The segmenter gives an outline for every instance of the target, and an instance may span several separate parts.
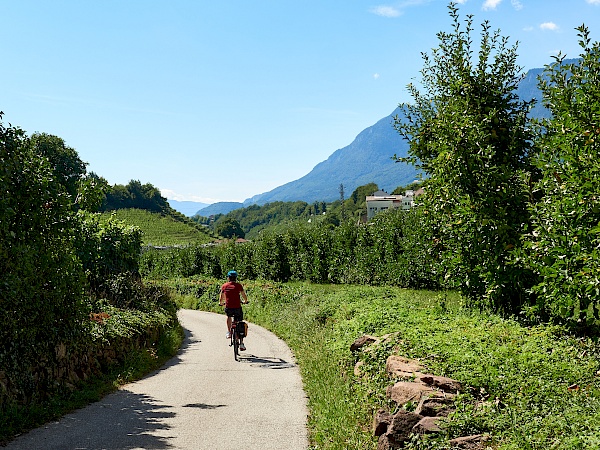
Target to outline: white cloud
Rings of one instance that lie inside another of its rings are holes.
[[[200,196],[192,194],[180,194],[173,190],[169,189],[165,189],[159,188],[162,196],[170,200],[185,201],[191,201],[203,203],[212,204],[221,201],[216,199],[205,197]]]
[[[522,9],[523,8],[523,4],[518,0],[511,0],[511,3],[514,9],[518,11]]]
[[[378,73],[374,73],[373,76],[374,79],[378,79],[380,78],[380,74]]]
[[[523,31],[530,32],[534,30],[534,27],[530,26],[526,26],[528,27],[523,28]]]
[[[503,1],[501,0],[485,0],[485,1],[482,7],[483,10],[492,10],[496,9],[498,5]]]
[[[395,18],[400,16],[404,14],[404,10],[409,7],[418,6],[430,3],[434,0],[404,0],[402,1],[397,1],[392,5],[381,5],[371,8],[368,12],[384,17],[391,18]],[[455,0],[459,3],[466,3],[467,0]]]
[[[555,23],[551,22],[546,22],[539,25],[540,29],[545,30],[553,31],[557,31],[559,27]]]
[[[600,0],[586,0],[587,2],[587,3],[595,5],[600,5]]]
[[[377,15],[384,17],[392,18],[397,17],[401,15],[401,11],[397,8],[392,6],[381,5],[373,8],[369,11]]]

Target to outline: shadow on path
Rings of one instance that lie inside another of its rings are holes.
[[[16,439],[8,445],[6,449],[35,449],[56,450],[70,448],[84,450],[105,449],[109,450],[146,449],[166,449],[173,448],[168,442],[170,438],[151,435],[158,430],[169,430],[169,426],[164,422],[175,414],[169,411],[170,407],[162,405],[149,396],[132,393],[125,389],[111,394],[103,400],[75,413],[63,417],[61,421],[48,424]]]
[[[280,358],[258,357],[250,354],[240,356],[240,362],[250,363],[252,366],[271,369],[283,369],[296,367],[295,363],[291,363]]]
[[[189,404],[183,405],[183,407],[198,408],[198,409],[211,410],[227,406],[228,405],[220,404],[216,405],[212,405],[201,403],[195,403],[193,404]]]

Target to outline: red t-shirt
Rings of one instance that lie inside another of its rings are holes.
[[[243,290],[243,286],[239,283],[235,282],[228,282],[223,284],[221,288],[221,292],[225,294],[225,308],[241,308],[241,301],[240,294]]]

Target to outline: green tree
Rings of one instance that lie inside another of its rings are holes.
[[[101,207],[101,211],[132,208],[148,210],[148,211],[162,213],[167,213],[171,210],[166,198],[162,197],[158,188],[149,183],[143,184],[138,180],[132,180],[125,186],[116,184],[112,187],[107,189],[106,195]]]
[[[73,161],[78,160],[62,147],[59,140],[48,139],[38,136],[32,143],[21,129],[11,127],[4,127],[0,121],[0,265],[0,366],[6,381],[0,390],[0,408],[7,405],[6,396],[23,404],[37,400],[36,396],[53,388],[53,381],[47,372],[31,370],[35,367],[39,369],[41,360],[50,365],[58,343],[78,342],[85,325],[84,320],[87,310],[84,300],[84,279],[81,265],[75,254],[73,243],[78,231],[78,224],[73,215],[73,202],[76,185],[71,183],[80,175],[83,166],[75,164],[73,178],[67,169],[70,163],[57,164],[65,154],[69,156],[66,160]]]
[[[396,187],[392,193],[392,195],[404,195],[407,190],[411,190],[415,191],[419,189],[421,187],[422,183],[418,181],[417,181],[405,186],[400,186]]]
[[[99,210],[110,187],[106,179],[97,175],[93,172],[91,172],[81,179],[78,188],[77,198],[75,202],[78,208],[91,212],[96,212]]]
[[[528,221],[527,200],[524,178],[530,169],[531,134],[528,121],[529,104],[517,98],[516,89],[522,77],[520,68],[516,64],[516,45],[508,48],[508,39],[500,36],[500,31],[492,33],[488,21],[482,24],[479,54],[474,58],[472,46],[473,16],[467,16],[463,30],[456,5],[451,2],[449,9],[453,24],[453,33],[438,32],[439,47],[433,50],[431,56],[423,54],[424,66],[421,72],[423,93],[412,85],[408,86],[415,103],[401,106],[406,113],[406,119],[395,117],[395,127],[410,143],[408,160],[423,170],[426,176],[423,196],[420,200],[435,242],[434,251],[448,280],[452,281],[473,304],[515,311],[528,302],[527,291],[533,281],[530,272],[513,262],[512,251],[520,245],[523,230]]]
[[[105,197],[100,209],[102,211],[109,211],[124,208],[129,208],[132,203],[131,195],[126,187],[123,185],[116,184],[107,190]]]
[[[537,141],[535,162],[541,173],[541,177],[534,187],[533,195],[542,197],[532,204],[533,225],[531,233],[527,236],[528,262],[541,279],[534,289],[539,296],[536,310],[558,318],[574,317],[585,323],[592,313],[598,319],[600,284],[600,157],[600,43],[591,43],[588,29],[583,25],[577,29],[582,50],[581,59],[575,63],[564,64],[562,55],[558,56],[553,64],[547,67],[540,84],[545,104],[551,111],[552,118],[541,123],[542,136]]]
[[[226,217],[219,221],[215,225],[215,231],[217,234],[226,238],[234,238],[232,237],[244,238],[245,234],[240,225],[236,220],[228,217]]]
[[[139,180],[131,180],[126,187],[130,194],[132,203],[130,207],[135,208],[148,210],[154,212],[167,212],[169,207],[166,198],[162,197],[158,188],[149,183],[143,184],[143,186]]]
[[[38,133],[31,136],[29,143],[34,153],[47,158],[57,179],[63,186],[68,194],[72,197],[74,203],[77,194],[80,179],[86,174],[86,165],[79,157],[75,149],[67,146],[62,138],[52,135],[44,133]]]
[[[366,217],[367,212],[366,205],[366,197],[378,191],[380,189],[376,183],[370,183],[365,185],[357,187],[346,202],[346,206],[349,211],[351,215],[355,219],[359,219],[362,217]]]

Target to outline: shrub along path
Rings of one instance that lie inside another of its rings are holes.
[[[307,415],[306,402],[299,371],[287,346],[273,334],[258,326],[250,324],[246,342],[248,349],[237,363],[233,357],[233,352],[225,338],[225,319],[223,315],[197,311],[181,310],[178,315],[187,335],[180,353],[157,372],[137,382],[127,385],[99,402],[22,436],[8,445],[7,449],[63,449],[67,448],[104,449],[166,448],[181,449],[274,449],[303,450],[308,447],[306,424]]]

